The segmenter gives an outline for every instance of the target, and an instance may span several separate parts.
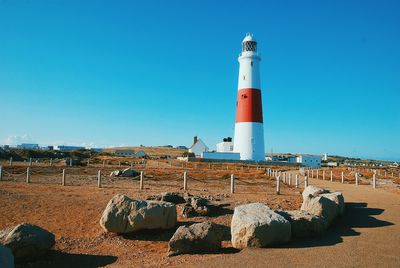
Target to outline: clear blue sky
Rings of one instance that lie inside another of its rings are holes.
[[[2,0],[0,5],[0,144],[30,141],[42,144],[68,144],[101,146],[118,145],[191,145],[193,135],[198,135],[212,148],[224,137],[233,135],[234,128],[238,65],[237,58],[245,32],[252,32],[258,41],[262,57],[261,68],[263,108],[266,150],[277,152],[323,153],[400,160],[400,1],[222,1],[30,1]]]

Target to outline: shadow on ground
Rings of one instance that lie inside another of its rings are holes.
[[[373,208],[369,208],[366,203],[359,203],[347,202],[346,207],[345,216],[336,219],[324,234],[318,237],[298,239],[294,239],[290,242],[284,245],[276,247],[283,248],[302,248],[309,247],[328,246],[337,244],[343,242],[343,236],[359,236],[360,232],[355,231],[354,228],[376,228],[394,225],[393,223],[377,219],[373,216],[382,214],[385,209]]]
[[[15,267],[17,268],[28,267],[36,268],[57,267],[57,268],[78,267],[86,268],[103,267],[109,265],[113,263],[118,259],[114,256],[105,255],[107,256],[101,255],[77,254],[66,253],[52,250],[48,253],[45,258],[40,260],[27,263],[17,263]]]

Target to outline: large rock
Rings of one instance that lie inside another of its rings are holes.
[[[10,249],[1,245],[0,246],[0,267],[3,268],[14,268],[14,258],[12,253]]]
[[[137,171],[130,168],[125,168],[127,169],[122,170],[120,176],[125,177],[136,177],[140,175],[140,172]]]
[[[35,258],[44,254],[55,245],[55,236],[48,231],[38,226],[26,223],[22,223],[12,228],[7,229],[2,231],[0,235],[0,243],[5,246],[9,248],[12,252],[16,260],[27,260]]]
[[[170,202],[176,204],[186,203],[184,198],[181,194],[174,192],[163,192],[165,193],[161,193],[161,200],[166,202]]]
[[[260,203],[252,203],[250,204],[242,205],[235,208],[231,224],[231,239],[233,247],[240,249],[247,247],[264,247],[270,245],[283,243],[289,241],[291,236],[291,227],[290,222],[280,215],[276,213],[267,206]]]
[[[328,222],[329,223],[337,216],[339,212],[339,208],[337,204],[335,202],[328,198],[323,195],[320,195],[316,197],[312,197],[304,199],[301,208],[301,210],[318,216],[324,217]]]
[[[293,237],[301,238],[306,237],[310,237],[319,235],[325,231],[328,227],[328,223],[326,219],[322,217],[308,213],[309,212],[302,211],[296,210],[298,211],[275,211],[289,221],[291,225],[291,233]]]
[[[188,226],[182,226],[178,228],[169,242],[168,256],[172,256],[180,254],[193,253],[202,253],[213,252],[217,251],[221,248],[221,244],[223,236],[222,230],[215,224],[211,222],[207,221],[207,222],[198,223]]]
[[[143,229],[169,229],[175,226],[177,219],[176,207],[173,203],[158,201],[143,201],[131,199],[122,194],[116,194],[109,202],[106,207],[100,220],[100,224],[105,231],[117,233],[128,233]]]

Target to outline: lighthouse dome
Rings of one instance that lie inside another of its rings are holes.
[[[257,43],[256,41],[250,33],[247,33],[245,37],[242,42],[242,52],[256,52],[257,50]]]
[[[253,36],[252,34],[248,33],[246,33],[246,35],[242,42],[243,43],[248,41],[252,41],[256,42],[256,41]]]

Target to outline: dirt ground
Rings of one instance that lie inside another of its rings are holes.
[[[123,193],[132,198],[143,199],[151,195],[169,191],[184,193],[182,188],[184,171],[188,171],[188,193],[212,199],[216,202],[230,203],[229,205],[217,213],[208,217],[183,218],[180,213],[182,206],[178,204],[178,226],[208,220],[229,227],[234,207],[240,204],[252,202],[262,202],[274,209],[299,209],[302,201],[301,196],[302,188],[297,189],[282,183],[281,194],[276,196],[276,179],[265,176],[265,170],[248,169],[237,166],[228,167],[228,170],[209,170],[206,164],[195,168],[188,169],[156,163],[150,163],[145,170],[144,190],[140,192],[138,179],[102,177],[102,188],[97,188],[97,170],[101,168],[103,173],[107,175],[119,167],[71,167],[66,170],[66,186],[61,185],[62,166],[33,166],[31,170],[32,174],[29,185],[26,181],[26,166],[5,167],[3,180],[0,184],[0,229],[26,222],[38,225],[56,234],[56,246],[48,255],[37,261],[18,265],[22,267],[97,267],[101,266],[122,267],[192,266],[196,265],[207,266],[218,263],[222,266],[224,264],[216,261],[224,259],[228,262],[244,254],[232,248],[228,231],[224,238],[222,251],[215,254],[182,255],[170,258],[166,256],[169,241],[175,230],[162,231],[160,230],[144,231],[122,236],[105,233],[99,224],[99,219],[108,201],[117,193]],[[235,194],[230,193],[230,173],[235,173]],[[331,185],[329,173],[326,173],[326,181],[315,181]],[[348,175],[345,183],[352,183],[352,174],[347,170]],[[340,170],[334,170],[334,177],[339,178]],[[363,183],[367,184],[369,175],[365,173],[365,178]],[[137,170],[145,167],[136,165]],[[399,192],[393,194],[400,197]],[[282,171],[286,168],[279,167]],[[236,266],[234,261],[231,265]]]

